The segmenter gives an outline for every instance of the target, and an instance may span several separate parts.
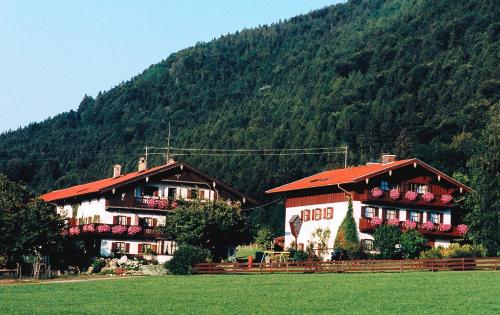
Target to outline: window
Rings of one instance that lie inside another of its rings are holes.
[[[429,212],[429,221],[431,221],[433,223],[437,224],[442,223],[440,218],[440,214],[435,212],[431,212],[430,214]]]
[[[150,217],[147,217],[143,218],[143,221],[146,227],[152,227],[156,226],[156,219]]]
[[[303,210],[302,213],[302,219],[305,223],[305,221],[309,221],[310,219],[310,210]]]
[[[303,243],[299,243],[298,246],[298,250],[303,251],[304,249],[304,244]]]
[[[395,209],[384,209],[385,216],[384,219],[392,219],[397,218],[397,210]]]
[[[375,217],[376,211],[377,210],[373,207],[365,207],[363,211],[363,212],[362,216],[366,218],[371,218]]]
[[[198,198],[198,194],[199,190],[195,189],[188,189],[188,198],[191,199],[196,199]]]
[[[127,220],[128,222],[128,217],[124,216],[117,216],[117,222],[116,224],[122,225],[126,225],[128,224]]]
[[[410,184],[410,190],[418,193],[419,194],[424,194],[429,191],[428,186],[429,185],[423,184]]]
[[[125,242],[114,242],[113,244],[112,242],[113,251],[120,252],[127,252],[127,247]]]
[[[332,219],[333,217],[333,209],[332,207],[328,207],[324,209],[324,219]]]
[[[389,189],[389,185],[388,181],[381,181],[380,186],[381,189],[385,191],[388,191]]]
[[[198,197],[200,200],[204,200],[205,198],[205,190],[199,190],[198,193]]]
[[[177,194],[177,189],[175,188],[168,188],[168,194],[167,192],[168,198],[168,199],[172,199],[171,200],[176,198]]]
[[[364,239],[362,240],[361,241],[361,245],[362,249],[364,252],[368,252],[373,250],[373,240],[369,239]]]
[[[409,214],[409,219],[410,221],[419,222],[419,212],[417,211],[410,211]]]
[[[148,254],[151,253],[152,248],[151,245],[152,244],[142,244],[140,253],[144,253]]]
[[[322,210],[318,208],[319,209],[315,209],[314,212],[314,220],[321,220],[321,212]]]

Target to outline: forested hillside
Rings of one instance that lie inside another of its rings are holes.
[[[463,179],[469,174],[467,163],[475,154],[482,154],[477,148],[486,125],[499,123],[488,115],[489,108],[499,100],[500,90],[500,7],[495,0],[448,1],[418,0],[358,0],[322,9],[280,23],[239,32],[180,51],[151,66],[141,74],[95,97],[84,97],[78,109],[0,136],[0,170],[12,179],[26,182],[32,190],[38,193],[111,175],[113,163],[122,163],[128,171],[134,169],[145,145],[164,145],[168,127],[171,122],[174,147],[207,148],[292,148],[349,146],[349,165],[356,165],[378,158],[381,152],[392,152],[402,158],[410,156],[418,158]],[[330,167],[343,165],[343,155],[325,154],[320,155],[270,156],[216,156],[184,155],[178,157],[245,192],[262,200],[263,190]],[[162,158],[158,156],[150,164],[159,164]]]

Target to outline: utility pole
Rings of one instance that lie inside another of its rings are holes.
[[[145,146],[145,162],[147,166],[148,164],[148,151],[149,147],[147,146]]]
[[[344,157],[344,168],[347,168],[347,164],[348,152],[348,146],[345,146]]]
[[[171,130],[171,126],[169,121],[168,128],[167,146],[167,151],[165,155],[164,154],[165,163],[168,163],[170,160],[170,148]]]

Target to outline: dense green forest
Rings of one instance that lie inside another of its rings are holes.
[[[70,111],[21,129],[0,135],[0,173],[27,184],[33,192],[38,193],[112,175],[112,163],[121,163],[128,172],[134,169],[145,145],[164,145],[169,122],[172,127],[174,147],[203,148],[242,148],[257,149],[349,146],[349,165],[358,165],[378,158],[381,152],[392,152],[401,157],[416,157],[465,181],[472,177],[468,162],[482,153],[479,148],[487,126],[500,123],[488,113],[500,97],[500,7],[495,0],[448,1],[444,0],[356,0],[322,9],[275,24],[242,31],[182,50],[151,66],[141,74],[95,97],[85,96],[76,111]],[[335,154],[280,156],[255,155],[247,156],[223,156],[184,154],[177,157],[265,202],[264,190],[324,169],[343,165],[343,156]],[[255,220],[269,222],[282,229],[282,211],[268,209],[256,211]],[[161,164],[161,156],[154,156],[149,165]]]

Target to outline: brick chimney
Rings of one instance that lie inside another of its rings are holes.
[[[381,157],[381,163],[383,164],[390,163],[396,161],[396,155],[383,153]]]
[[[113,178],[116,178],[121,176],[121,165],[117,164],[116,164],[114,165],[113,166]]]
[[[138,166],[138,172],[144,172],[147,168],[146,161],[144,157],[142,157],[139,159]]]

